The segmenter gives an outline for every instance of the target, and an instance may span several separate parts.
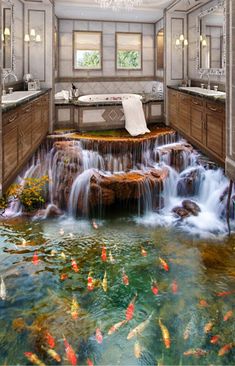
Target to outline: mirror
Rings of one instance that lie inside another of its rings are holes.
[[[225,41],[225,16],[224,1],[216,6],[205,11],[199,15],[198,24],[198,29],[199,33],[198,40],[198,68],[201,73],[206,72],[212,74],[223,74],[225,71],[225,62],[226,58]]]
[[[2,60],[3,70],[12,70],[13,68],[13,6],[10,0],[3,0],[2,3]]]
[[[162,29],[158,31],[156,38],[156,62],[157,70],[163,70],[164,68],[164,30]]]

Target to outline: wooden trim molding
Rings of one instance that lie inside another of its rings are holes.
[[[153,76],[146,77],[142,76],[138,77],[129,77],[131,76],[125,77],[102,77],[104,76],[98,77],[60,77],[55,80],[55,82],[59,83],[60,82],[86,82],[118,82],[127,81],[131,82],[140,81],[163,81],[163,79],[153,75]]]

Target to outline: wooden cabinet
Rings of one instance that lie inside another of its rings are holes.
[[[219,163],[224,164],[225,160],[225,107],[222,103],[211,101],[207,98],[192,96],[180,91],[168,89],[168,118],[171,125],[183,135],[193,144],[210,156]]]
[[[2,162],[3,168],[3,190],[6,190],[24,166],[45,137],[48,130],[49,122],[49,96],[48,93],[30,102],[26,103],[23,105],[15,108],[11,111],[3,113],[3,158]]]

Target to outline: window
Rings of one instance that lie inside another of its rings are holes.
[[[101,70],[102,68],[102,32],[96,32],[74,31],[74,69],[78,69]]]
[[[142,33],[116,33],[116,66],[118,70],[122,69],[133,70],[142,70]]]

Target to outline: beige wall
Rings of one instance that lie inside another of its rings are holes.
[[[157,37],[158,32],[162,29],[164,28],[164,18],[161,19],[156,23],[155,28],[155,38],[156,36]],[[157,70],[157,64],[156,66],[156,70],[155,72],[157,77],[163,78],[164,76],[164,70]],[[155,60],[157,60],[157,48],[155,51],[155,58],[156,56]],[[156,42],[156,38],[155,39],[155,43]]]

